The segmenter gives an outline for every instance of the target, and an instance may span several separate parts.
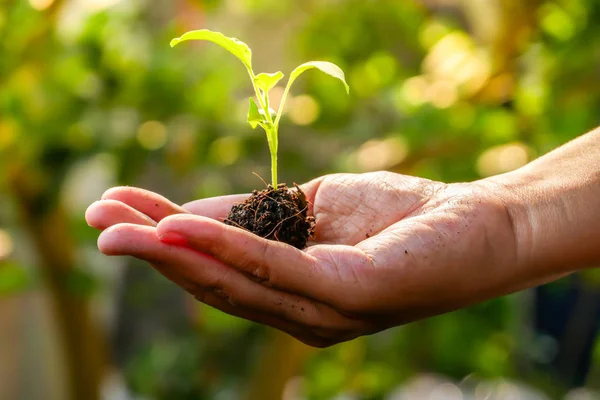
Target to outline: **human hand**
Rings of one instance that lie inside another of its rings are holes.
[[[134,188],[115,188],[106,192],[102,200],[91,205],[86,214],[87,223],[103,231],[98,240],[99,250],[108,255],[129,255],[148,261],[161,273],[205,303],[227,313],[275,327],[310,345],[322,347],[465,306],[540,283],[553,278],[547,274],[527,268],[521,260],[514,225],[504,204],[496,195],[494,187],[483,182],[467,184],[447,184],[391,173],[379,172],[359,175],[341,174],[322,177],[302,186],[310,205],[308,214],[316,217],[316,238],[305,250],[263,239],[243,230],[220,223],[233,204],[244,200],[244,195],[198,200],[181,207],[154,193]]]

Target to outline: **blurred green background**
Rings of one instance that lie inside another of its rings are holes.
[[[49,400],[326,399],[598,399],[600,386],[600,280],[597,272],[574,276],[553,284],[323,350],[311,349],[276,331],[228,316],[199,304],[140,261],[104,257],[94,245],[98,234],[83,222],[85,208],[111,186],[124,184],[148,188],[180,203],[197,198],[252,190],[264,185],[253,173],[269,178],[269,157],[265,136],[244,122],[251,88],[240,62],[208,42],[169,48],[170,39],[192,29],[209,28],[242,39],[253,48],[256,71],[289,71],[303,61],[323,59],[335,62],[346,71],[352,94],[347,97],[340,83],[318,73],[307,73],[295,85],[280,133],[280,181],[299,183],[326,173],[387,170],[451,182],[472,180],[512,170],[600,124],[600,2],[596,0],[301,0],[0,0],[0,399]]]

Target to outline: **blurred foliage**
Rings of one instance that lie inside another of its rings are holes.
[[[348,98],[339,83],[314,73],[302,77],[295,88],[280,132],[280,180],[300,182],[331,172],[360,172],[383,169],[451,182],[471,180],[511,170],[600,124],[600,3],[594,0],[519,1],[439,0],[304,0],[152,1],[84,0],[1,0],[0,9],[0,261],[0,295],[45,287],[54,293],[54,305],[67,314],[59,323],[66,340],[70,377],[83,383],[70,391],[72,398],[94,398],[103,377],[99,369],[89,368],[89,355],[102,352],[104,338],[93,338],[90,331],[100,331],[116,353],[123,348],[117,337],[129,337],[126,357],[112,356],[131,391],[155,399],[232,399],[255,395],[268,386],[303,392],[310,399],[352,398],[383,399],[420,371],[433,371],[459,380],[471,373],[483,379],[516,378],[556,397],[570,386],[551,372],[553,341],[529,330],[527,296],[515,295],[320,351],[293,346],[269,330],[181,299],[158,294],[178,289],[156,283],[150,270],[131,279],[106,275],[94,249],[96,235],[82,220],[84,208],[111,185],[128,184],[154,189],[177,202],[257,188],[269,173],[267,140],[246,125],[245,116],[250,87],[241,65],[218,47],[203,44],[170,50],[169,40],[187,30],[205,27],[244,39],[255,51],[255,63],[260,70],[286,70],[310,58],[336,62],[346,71],[352,93]],[[94,321],[89,306],[106,303],[106,297],[117,297],[117,327]],[[595,365],[588,378],[590,385],[599,380],[600,342],[592,353]],[[43,284],[32,287],[34,281],[19,265],[38,265]],[[598,291],[596,272],[588,282]],[[168,319],[176,308],[183,317]],[[289,369],[270,361],[279,358]]]
[[[0,263],[0,296],[8,295],[26,290],[31,286],[32,280],[30,276],[25,269],[12,263]]]

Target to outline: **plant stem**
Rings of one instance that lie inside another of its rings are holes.
[[[252,70],[248,68],[248,72],[252,82],[253,88],[257,97],[260,107],[263,109],[265,118],[269,124],[269,127],[262,126],[264,127],[267,137],[271,158],[271,175],[273,188],[276,190],[278,185],[277,168],[278,136],[278,127],[273,121],[269,108],[269,98],[268,93],[263,93],[257,86],[255,82],[255,76]]]
[[[252,70],[250,69],[247,70],[250,77],[251,82],[257,98],[259,103],[259,106],[264,109],[264,104],[262,96],[261,97],[260,92],[255,83],[255,76]]]
[[[278,129],[279,123],[282,116],[286,100],[290,90],[292,82],[291,77],[287,84],[281,99],[278,111],[274,124],[275,128]]]
[[[277,162],[278,164],[278,136],[277,127],[272,127],[267,133],[269,144],[271,159],[271,171],[272,185],[275,190],[277,189],[278,183]]]

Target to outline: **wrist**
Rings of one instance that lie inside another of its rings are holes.
[[[514,232],[519,260],[529,268],[542,269],[548,273],[565,274],[596,265],[600,260],[600,170],[596,162],[584,162],[574,154],[569,154],[570,144],[514,172],[485,179],[480,181],[491,188],[504,204]]]
[[[531,210],[529,196],[526,186],[527,179],[515,172],[483,179],[479,181],[480,184],[488,188],[489,192],[502,203],[505,212],[514,238],[516,256],[518,265],[524,268],[530,268],[540,262],[537,258],[534,250],[534,227],[535,225],[533,216],[534,210]]]

